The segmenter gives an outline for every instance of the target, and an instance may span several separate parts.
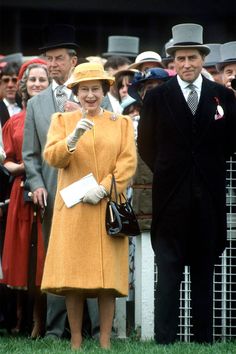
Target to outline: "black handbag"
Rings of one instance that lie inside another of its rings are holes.
[[[136,216],[130,203],[122,193],[119,197],[120,204],[118,201],[118,197],[115,178],[116,177],[112,176],[111,186],[106,209],[106,230],[109,235],[114,237],[137,236],[141,234],[138,222]],[[115,200],[112,200],[112,195],[113,189],[115,194]],[[121,201],[121,195],[123,198],[124,202]]]

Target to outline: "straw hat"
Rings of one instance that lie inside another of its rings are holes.
[[[162,68],[162,61],[161,56],[157,53],[153,51],[147,51],[140,53],[136,58],[134,63],[132,63],[129,67],[129,69],[139,69],[143,63],[156,63],[157,66],[161,66]]]
[[[172,55],[173,55],[176,50],[187,49],[197,49],[206,55],[210,53],[210,49],[207,45],[203,45],[203,28],[202,26],[198,24],[188,23],[182,23],[184,24],[179,24],[173,27],[172,26],[173,41],[172,45],[166,49],[167,54]]]
[[[77,65],[74,70],[71,76],[68,80],[65,85],[70,89],[74,86],[81,82],[89,81],[94,80],[104,80],[108,81],[110,85],[114,85],[113,84],[115,80],[114,77],[108,75],[108,74],[104,69],[102,65],[98,63],[94,63],[88,62],[90,63],[85,63]]]

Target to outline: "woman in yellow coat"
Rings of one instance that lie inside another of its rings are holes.
[[[76,67],[67,85],[76,94],[83,110],[66,113],[53,114],[43,158],[51,165],[59,169],[57,191],[51,232],[44,270],[42,289],[44,291],[65,295],[69,321],[71,330],[71,345],[73,349],[80,348],[82,340],[81,330],[82,324],[83,303],[86,297],[98,297],[100,317],[100,345],[104,348],[110,348],[110,336],[115,306],[115,297],[128,296],[128,238],[113,238],[106,233],[105,223],[106,197],[110,189],[112,174],[114,174],[117,185],[118,193],[123,193],[135,172],[136,166],[136,152],[132,122],[128,117],[120,116],[108,111],[103,111],[100,105],[104,96],[114,82],[114,78],[108,76],[101,64],[85,63]],[[67,186],[89,174],[93,174],[99,185],[91,189],[86,193],[82,201],[69,208],[65,204],[61,196],[60,191]]]

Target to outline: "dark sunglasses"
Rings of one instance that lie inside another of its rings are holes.
[[[8,77],[6,78],[2,78],[1,81],[6,84],[8,84],[11,80],[13,84],[16,84],[18,80],[17,77],[9,77],[11,78]]]

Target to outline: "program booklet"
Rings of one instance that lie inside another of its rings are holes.
[[[98,186],[98,184],[93,174],[91,173],[90,173],[79,180],[71,184],[65,188],[60,191],[61,196],[63,199],[67,207],[69,208],[76,204],[81,202],[85,194],[91,189],[97,186]]]

